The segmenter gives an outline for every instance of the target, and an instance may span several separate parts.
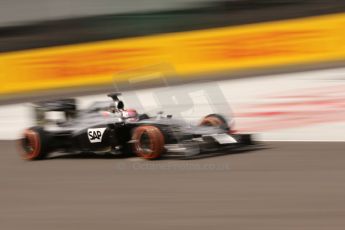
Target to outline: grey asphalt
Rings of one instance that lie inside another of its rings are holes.
[[[265,230],[290,229],[345,229],[345,143],[277,142],[266,143],[255,150],[234,154],[227,152],[223,155],[192,160],[165,159],[157,161],[145,161],[134,158],[121,159],[89,156],[83,158],[76,156],[58,156],[48,160],[33,162],[22,161],[17,152],[15,142],[0,141],[0,229],[8,230],[15,229],[37,230],[42,229],[171,229],[261,229]]]

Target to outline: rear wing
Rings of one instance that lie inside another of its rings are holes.
[[[77,111],[76,100],[73,98],[69,98],[67,99],[61,99],[49,101],[44,101],[33,103],[33,107],[35,116],[36,124],[38,125],[42,125],[46,123],[47,122],[46,115],[47,112],[55,111],[56,112],[63,112],[65,116],[65,119],[68,120],[76,116]]]

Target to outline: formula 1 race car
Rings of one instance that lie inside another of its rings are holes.
[[[224,147],[246,145],[252,143],[250,134],[233,134],[225,117],[218,114],[210,114],[203,118],[199,125],[189,125],[181,120],[173,119],[171,115],[158,114],[150,117],[146,114],[139,114],[133,109],[125,109],[124,103],[118,98],[119,93],[113,93],[108,95],[113,100],[93,103],[87,110],[77,110],[76,99],[66,99],[42,102],[34,104],[37,126],[26,129],[20,143],[23,149],[22,157],[27,160],[44,159],[49,153],[60,150],[71,153],[88,153],[122,155],[134,154],[145,159],[156,159],[164,155],[193,156],[208,151],[214,151]],[[53,124],[47,120],[45,114],[52,111],[63,113],[64,120],[55,120]]]

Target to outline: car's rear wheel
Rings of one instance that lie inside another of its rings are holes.
[[[159,158],[163,153],[164,151],[164,137],[160,129],[154,126],[144,125],[145,126],[140,126],[134,129],[132,136],[132,140],[134,140],[133,150],[136,155],[145,159],[150,159],[150,160]]]
[[[205,116],[199,125],[202,126],[211,126],[220,128],[225,130],[226,131],[230,131],[230,128],[227,123],[226,119],[222,116],[218,114],[212,114]]]
[[[19,141],[22,153],[21,154],[23,159],[28,160],[37,160],[42,159],[46,157],[49,151],[48,150],[48,139],[47,134],[42,128],[38,127],[31,127],[33,128],[26,129],[23,134],[23,138]]]

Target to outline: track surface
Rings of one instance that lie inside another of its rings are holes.
[[[199,229],[294,229],[344,229],[345,223],[345,163],[345,143],[288,143],[276,142],[266,143],[262,149],[238,154],[231,154],[188,161],[172,159],[149,162],[134,158],[120,159],[109,159],[97,157],[80,158],[76,156],[68,157],[57,157],[53,159],[36,162],[25,162],[20,160],[16,152],[15,143],[2,141],[0,145],[1,149],[0,160],[0,229],[36,229]]]

